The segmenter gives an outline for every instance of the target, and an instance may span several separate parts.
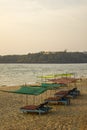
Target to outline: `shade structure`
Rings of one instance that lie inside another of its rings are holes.
[[[56,77],[53,75],[41,75],[43,76],[38,76],[38,78],[43,78],[48,79]]]
[[[78,80],[74,78],[65,78],[61,77],[63,78],[50,79],[48,80],[54,83],[65,84],[70,83],[74,83]]]
[[[74,75],[74,73],[60,73],[62,74],[58,74],[46,75],[38,76],[39,78],[43,78],[48,79],[55,78],[60,76],[65,77],[70,77]]]
[[[43,83],[42,82],[41,87],[48,89],[58,89],[60,87],[65,86],[65,84],[53,83]]]
[[[74,73],[63,73],[59,74],[55,74],[55,77],[61,76],[64,77],[70,77],[74,75]]]
[[[32,95],[39,95],[48,90],[47,89],[47,88],[42,87],[38,87],[24,86],[20,86],[22,87],[17,90],[10,91],[0,90],[1,91],[11,93],[21,94]]]
[[[48,106],[48,104],[47,106],[48,102],[43,102],[45,103],[42,103],[38,105],[31,105],[33,104],[30,105],[26,104],[26,106],[21,107],[20,110],[21,112],[26,113],[37,113],[41,114],[49,112],[49,111],[53,108]],[[47,90],[46,88],[38,87],[35,86],[35,87],[28,86],[24,85],[26,86],[21,86],[21,88],[17,90],[11,91],[0,90],[1,91],[11,93],[21,94],[30,95],[35,95],[36,96],[41,94]]]

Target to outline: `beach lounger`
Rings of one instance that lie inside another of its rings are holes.
[[[71,91],[70,89],[70,93],[75,95],[78,96],[80,95],[80,90],[77,90],[76,86],[75,89],[74,87]]]
[[[62,95],[63,96],[55,97],[50,97],[44,100],[46,102],[54,104],[57,103],[58,104],[62,104],[69,105],[70,103],[70,99],[66,98]]]
[[[51,106],[50,108],[47,104],[47,102],[46,102],[42,104],[35,106],[37,105],[31,105],[25,106],[20,108],[20,111],[24,113],[39,113],[40,114],[49,112],[52,108]]]
[[[77,90],[77,88],[74,88],[70,90],[64,90],[66,91],[62,90],[64,91],[60,91],[54,94],[55,96],[59,96],[64,95],[65,97],[72,98],[76,98],[79,94],[80,96],[80,92],[81,91]]]
[[[58,96],[62,97],[61,96],[67,97],[66,96],[68,95],[69,91],[61,91],[57,92],[53,95]]]
[[[70,90],[69,91],[67,96],[70,97],[75,98],[80,95],[80,91],[78,90],[77,89],[76,87]]]
[[[71,93],[70,95],[70,91],[66,91],[68,90],[64,91],[60,91],[54,94],[56,97],[57,95],[57,97],[62,95],[68,98],[75,98],[77,96]]]

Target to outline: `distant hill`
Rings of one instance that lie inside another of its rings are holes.
[[[26,55],[10,55],[0,56],[0,63],[87,63],[87,52],[70,52],[62,51],[64,52],[60,51],[62,52],[42,52],[34,53],[30,53]]]

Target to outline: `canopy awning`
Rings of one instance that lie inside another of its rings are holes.
[[[78,80],[74,78],[57,78],[55,79],[50,79],[49,81],[53,82],[54,83],[58,83],[61,84],[59,83],[64,84],[62,83],[66,84],[70,83],[74,83]]]
[[[11,93],[21,94],[34,95],[39,95],[46,91],[47,89],[43,87],[37,87],[25,86],[21,86],[21,88],[20,89],[11,91],[1,90],[0,91]]]
[[[38,76],[39,78],[43,78],[47,79],[59,77],[59,76],[66,77],[70,77],[74,75],[74,73],[62,73],[60,74],[56,74],[48,75]]]
[[[60,87],[64,86],[64,84],[54,83],[42,83],[41,86],[42,87],[49,89],[56,89]]]

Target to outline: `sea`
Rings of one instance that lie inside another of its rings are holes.
[[[0,86],[13,86],[17,85],[30,84],[36,83],[41,81],[41,80],[40,76],[49,75],[59,74],[66,73],[74,73],[76,78],[80,78],[84,77],[87,78],[87,63],[83,63],[85,64],[0,64]]]

